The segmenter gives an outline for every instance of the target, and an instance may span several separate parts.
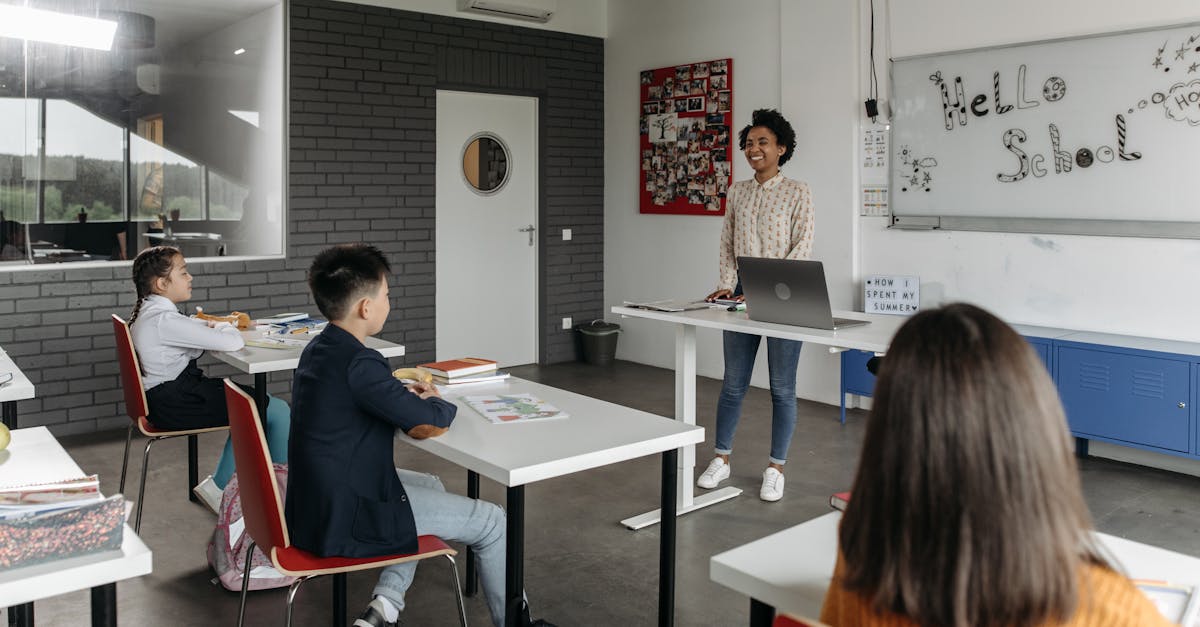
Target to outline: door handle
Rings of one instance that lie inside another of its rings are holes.
[[[517,229],[518,232],[528,233],[529,241],[529,246],[535,246],[534,233],[537,228],[530,224],[525,227]]]

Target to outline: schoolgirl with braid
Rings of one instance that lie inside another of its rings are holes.
[[[230,351],[243,348],[244,341],[237,329],[229,324],[201,320],[181,314],[177,305],[191,299],[192,281],[184,256],[178,249],[170,246],[157,246],[144,249],[133,262],[132,277],[138,298],[128,321],[133,341],[140,362],[150,415],[147,420],[160,429],[181,430],[227,425],[228,419],[225,395],[222,380],[206,377],[196,361],[205,350]],[[290,408],[281,400],[271,396],[266,415],[267,438],[272,460],[286,464],[290,426]],[[223,491],[235,469],[231,443],[227,441],[216,470],[195,488],[196,495],[216,513]]]

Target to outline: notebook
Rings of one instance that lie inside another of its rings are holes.
[[[746,298],[747,314],[751,320],[830,330],[838,330],[852,326],[868,324],[866,320],[834,318],[830,306],[827,286],[822,263],[818,261],[738,257],[737,262],[740,281]]]

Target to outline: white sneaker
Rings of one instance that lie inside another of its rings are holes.
[[[783,495],[785,483],[785,478],[782,472],[773,467],[768,467],[763,474],[763,480],[760,492],[760,500],[771,502],[779,501]]]
[[[219,510],[223,492],[221,489],[216,486],[210,474],[193,489],[193,493],[199,498],[200,502],[215,514],[219,514]]]
[[[697,486],[706,489],[712,489],[717,487],[721,481],[729,478],[730,474],[730,465],[724,461],[721,457],[715,457],[697,480]]]

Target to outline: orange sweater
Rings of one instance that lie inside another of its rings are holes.
[[[1147,597],[1122,575],[1102,567],[1088,565],[1081,575],[1080,598],[1075,614],[1068,621],[1049,623],[1057,627],[1104,627],[1167,626],[1172,625],[1153,605]],[[906,617],[894,614],[881,614],[873,611],[861,595],[846,590],[838,585],[843,567],[840,554],[833,580],[825,598],[820,620],[834,627],[916,627],[916,623]]]

